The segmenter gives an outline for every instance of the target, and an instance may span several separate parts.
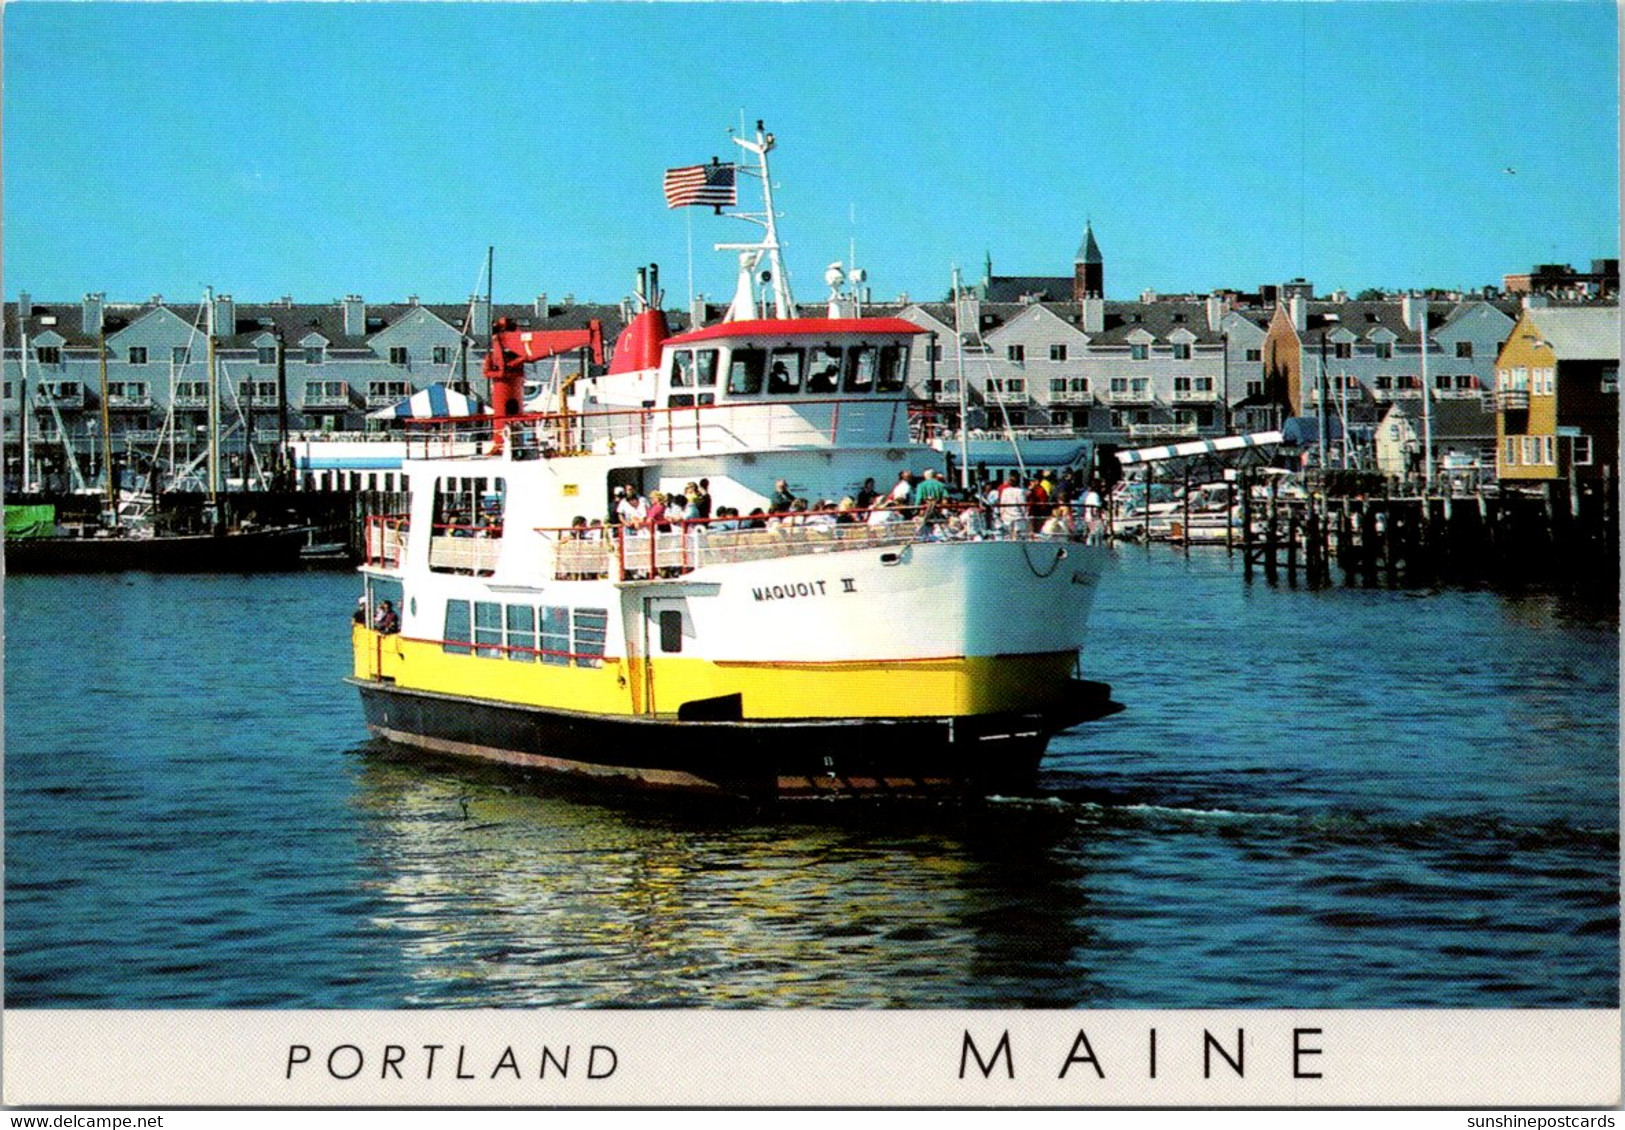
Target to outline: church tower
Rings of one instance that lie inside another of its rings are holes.
[[[1092,230],[1092,224],[1088,222],[1084,239],[1074,260],[1074,301],[1081,301],[1087,297],[1104,297],[1104,268],[1103,259]]]

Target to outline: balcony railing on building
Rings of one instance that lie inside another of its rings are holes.
[[[86,406],[87,400],[84,388],[80,386],[70,390],[61,390],[48,385],[42,385],[32,393],[32,398],[37,406],[46,407],[54,403],[58,408],[81,409]]]
[[[1200,435],[1199,425],[1193,421],[1179,421],[1170,423],[1128,424],[1127,429],[1129,438],[1134,440],[1147,439],[1194,438]]]
[[[1196,403],[1207,404],[1216,403],[1219,399],[1219,393],[1213,389],[1182,389],[1177,387],[1173,390],[1171,401],[1175,403]]]
[[[1156,398],[1149,386],[1143,388],[1115,389],[1108,390],[1105,395],[1108,402],[1114,404],[1150,404],[1156,402]]]
[[[1495,392],[1495,406],[1497,410],[1504,411],[1525,410],[1529,409],[1529,393],[1527,389],[1502,389]]]
[[[326,390],[319,392],[306,392],[301,402],[304,410],[321,409],[325,410],[338,409],[349,409],[352,405],[352,396],[348,389],[340,390]],[[401,397],[380,398],[379,405],[398,403]]]

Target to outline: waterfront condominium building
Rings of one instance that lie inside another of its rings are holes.
[[[458,305],[429,305],[417,300],[374,306],[355,295],[324,303],[240,303],[224,294],[213,297],[213,388],[206,302],[174,303],[157,296],[140,303],[109,302],[99,293],[74,302],[37,301],[25,293],[5,305],[3,381],[0,385],[8,483],[21,484],[22,449],[30,451],[30,483],[66,487],[97,474],[104,447],[138,476],[155,463],[196,471],[206,457],[212,415],[219,463],[225,481],[248,479],[267,464],[280,432],[332,434],[359,432],[368,426],[367,413],[390,407],[436,381],[483,394],[481,371],[492,313],[480,297]],[[493,313],[539,328],[574,328],[598,317],[610,341],[626,319],[624,307],[551,303],[541,295],[532,304],[499,304]],[[560,368],[572,372],[577,359],[564,356]]]

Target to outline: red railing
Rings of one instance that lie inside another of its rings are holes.
[[[368,515],[366,522],[366,534],[363,560],[366,565],[393,568],[404,567],[409,521],[408,515]]]

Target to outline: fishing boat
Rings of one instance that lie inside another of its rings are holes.
[[[4,567],[7,574],[44,573],[89,573],[134,571],[167,572],[262,572],[296,568],[310,532],[305,526],[223,529],[218,532],[189,534],[159,533],[126,525],[111,527],[52,523],[55,529],[5,538]]]
[[[493,413],[482,417],[423,421],[409,428],[404,467],[410,510],[370,521],[364,565],[364,608],[352,626],[354,684],[372,734],[415,751],[610,782],[764,799],[985,794],[1030,785],[1052,735],[1119,710],[1105,684],[1081,678],[1080,648],[1108,550],[947,502],[873,507],[867,519],[851,504],[868,478],[888,488],[906,472],[942,474],[945,454],[911,436],[904,374],[918,327],[894,317],[797,317],[779,256],[767,156],[775,141],[758,126],[754,137],[738,137],[763,185],[762,241],[718,246],[740,254],[737,294],[721,322],[673,334],[663,312],[656,267],[638,269],[635,314],[617,341],[606,372],[567,382],[548,412],[525,412],[525,366],[581,349],[603,362],[601,329],[530,331],[499,319],[486,362]],[[616,521],[618,502],[658,492],[681,498],[690,484],[711,501],[707,517]]]

